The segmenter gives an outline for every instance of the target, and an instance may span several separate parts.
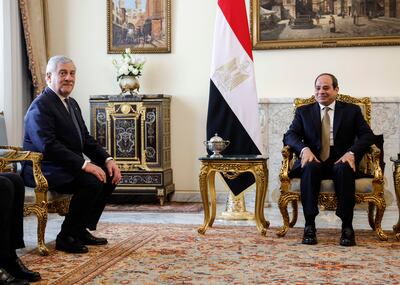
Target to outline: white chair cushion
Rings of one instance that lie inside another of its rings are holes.
[[[70,196],[70,194],[61,194],[55,191],[48,191],[47,195],[48,201],[49,202],[55,201]],[[35,197],[34,188],[29,187],[25,187],[25,198],[24,202],[27,203],[34,203],[35,201]]]
[[[365,194],[371,193],[373,192],[372,183],[372,178],[358,178],[360,179],[356,179],[356,183],[355,185],[356,189],[356,193]],[[333,180],[322,180],[321,183],[321,193],[335,193]],[[300,178],[293,178],[295,179],[291,179],[291,185],[289,191],[294,192],[300,192]]]
[[[12,153],[15,153],[15,150],[7,149],[0,149],[0,157],[5,157]]]

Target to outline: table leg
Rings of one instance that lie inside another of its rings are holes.
[[[399,213],[399,217],[397,222],[398,223],[393,226],[393,229],[396,234],[397,239],[399,239],[400,241],[400,164],[395,164],[395,168],[393,174],[394,181],[394,185],[397,203]]]
[[[215,176],[216,172],[215,171],[211,171],[208,176],[209,187],[211,199],[210,198],[211,206],[211,215],[209,221],[209,227],[212,227],[216,217],[216,199],[215,180]]]
[[[261,217],[266,224],[267,224],[267,228],[269,227],[270,223],[265,218],[264,211],[265,199],[267,194],[268,184],[268,169],[265,162],[264,164],[263,162],[263,167],[265,176],[264,189],[265,193],[263,195],[262,202],[261,200],[261,205],[260,205],[262,210]]]
[[[261,235],[265,236],[267,229],[269,226],[269,222],[265,219],[264,212],[264,206],[265,198],[267,190],[267,169],[265,164],[262,165],[257,165],[253,168],[255,168],[256,192],[255,211],[255,219],[257,228]]]
[[[204,211],[204,222],[202,226],[198,228],[198,233],[203,234],[205,234],[206,231],[210,222],[210,209],[208,195],[208,185],[207,181],[209,169],[207,166],[202,165],[201,170],[199,176],[199,183],[200,191],[202,199]]]

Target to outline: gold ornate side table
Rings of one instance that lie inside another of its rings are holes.
[[[397,157],[391,157],[390,160],[392,161],[394,166],[393,171],[393,175],[395,192],[397,201],[397,205],[399,210],[399,217],[397,222],[398,223],[393,226],[393,229],[396,234],[396,238],[400,241],[400,158],[399,156]]]
[[[268,158],[264,156],[248,155],[226,155],[220,158],[212,158],[209,156],[200,157],[201,164],[201,168],[199,176],[199,182],[201,195],[204,208],[204,224],[198,229],[198,233],[205,234],[208,227],[212,227],[216,216],[216,202],[215,179],[215,175],[217,172],[230,179],[236,178],[240,173],[249,172],[254,175],[256,182],[255,217],[256,226],[261,235],[265,236],[270,223],[264,218],[264,205],[268,182],[268,171],[266,163]]]

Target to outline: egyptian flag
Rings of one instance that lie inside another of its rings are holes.
[[[230,144],[222,154],[240,155],[261,154],[261,133],[259,120],[257,96],[256,92],[252,52],[245,0],[218,0],[218,4],[215,28],[212,64],[211,65],[211,73],[209,101],[207,123],[207,140],[213,137],[216,133],[225,140],[229,140]],[[244,173],[233,180],[225,179],[232,192],[237,195],[255,182],[253,175],[249,173]]]

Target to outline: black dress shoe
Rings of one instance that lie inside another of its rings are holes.
[[[4,269],[10,274],[17,279],[21,279],[26,280],[30,282],[34,282],[38,281],[42,278],[41,277],[39,272],[32,271],[27,268],[23,263],[20,258],[16,258],[16,259],[4,265]]]
[[[0,285],[29,285],[29,283],[27,280],[19,279],[16,278],[7,272],[5,269],[1,268],[0,269]]]
[[[342,234],[340,240],[340,245],[345,246],[354,246],[356,245],[355,238],[355,234],[353,229],[351,228],[343,228],[342,230]]]
[[[69,253],[87,253],[88,249],[79,239],[75,237],[70,235],[58,234],[56,240],[56,249],[62,251]]]
[[[107,239],[106,238],[96,237],[91,234],[88,230],[84,230],[79,236],[79,239],[83,244],[88,245],[104,245],[108,243]]]
[[[312,245],[318,244],[317,243],[316,230],[314,226],[306,226],[304,230],[304,233],[302,241],[303,244]]]

